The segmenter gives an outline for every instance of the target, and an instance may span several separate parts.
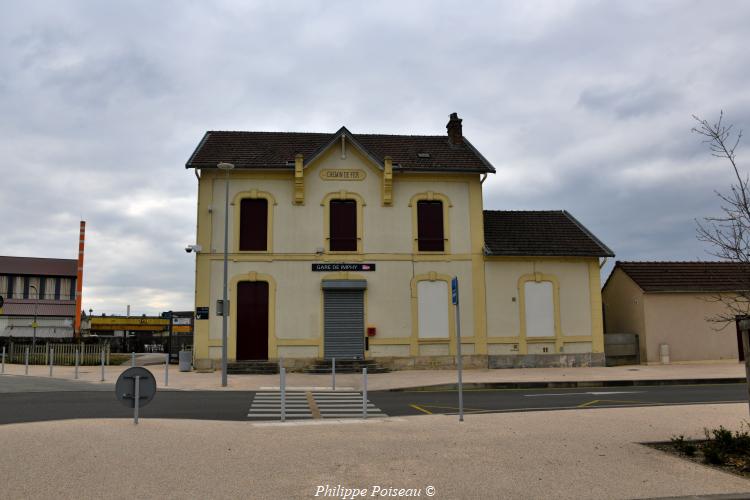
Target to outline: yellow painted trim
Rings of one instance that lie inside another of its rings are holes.
[[[450,254],[450,208],[453,206],[450,200],[445,194],[430,191],[414,194],[410,200],[408,206],[412,208],[412,241],[414,254],[431,255],[437,255]],[[429,251],[420,251],[418,247],[418,202],[422,200],[433,201],[441,201],[443,210],[443,223],[444,245],[444,250],[441,252]]]
[[[386,156],[384,160],[384,168],[382,180],[382,200],[383,206],[388,206],[392,205],[393,199],[393,172],[392,159],[390,156]]]
[[[442,343],[447,341],[449,344],[449,355],[455,355],[456,351],[456,343],[455,312],[450,293],[447,293],[447,300],[446,307],[448,307],[449,335],[448,339],[420,339],[418,335],[419,334],[418,293],[418,282],[423,281],[445,281],[449,291],[452,276],[433,272],[423,274],[415,275],[410,282],[411,295],[412,330],[411,334],[410,355],[415,356],[419,355],[419,345],[425,343]],[[437,340],[440,342],[433,342],[433,340]],[[463,345],[465,339],[462,338]]]
[[[236,330],[237,314],[237,290],[239,282],[248,281],[253,282],[260,281],[267,282],[269,287],[268,336],[268,359],[278,359],[275,315],[276,311],[276,293],[277,287],[275,279],[270,275],[252,271],[247,273],[235,275],[230,279],[228,294],[230,298],[230,314],[228,324],[228,338],[227,355],[230,360],[236,360],[236,346],[237,334]]]
[[[488,337],[485,341],[489,344],[520,344],[520,337]]]
[[[528,354],[527,344],[538,342],[555,342],[555,352],[559,353],[564,341],[561,330],[559,290],[559,282],[556,276],[539,272],[522,275],[518,280],[517,286],[518,290],[520,319],[519,354]],[[551,282],[553,286],[554,323],[555,337],[539,337],[527,338],[526,326],[525,301],[525,283],[530,281],[537,282]]]
[[[604,353],[602,300],[600,282],[600,271],[598,259],[589,261],[588,271],[589,269],[589,291],[591,306],[591,321],[592,353]]]
[[[337,255],[358,253],[363,254],[363,232],[364,214],[363,209],[366,204],[363,197],[356,193],[344,190],[327,193],[322,199],[321,204],[324,208],[324,246],[326,254],[333,254]],[[357,205],[357,252],[339,252],[330,251],[330,204],[331,200],[355,200]]]
[[[367,281],[367,278],[363,275],[346,271],[331,273],[321,276],[320,300],[319,339],[319,357],[323,359],[324,355],[325,332],[324,334],[324,291],[322,287],[322,281],[327,280],[362,280]],[[364,325],[362,334],[363,336],[363,345],[365,342],[366,330],[368,323],[368,289],[364,289]],[[366,360],[371,358],[369,350],[364,350],[364,356]]]
[[[562,263],[579,262],[577,263],[588,261],[590,258],[582,257],[547,256],[495,256],[487,255],[483,257],[487,262],[498,261],[525,262],[543,261],[548,262],[558,262]]]
[[[304,205],[304,176],[303,155],[298,153],[295,157],[294,182],[294,190],[293,203],[297,205]]]
[[[469,203],[470,229],[472,264],[472,281],[474,332],[476,338],[475,347],[475,354],[487,355],[487,314],[486,291],[486,273],[484,257],[484,224],[482,186],[477,175],[469,184]]]
[[[330,252],[321,256],[314,253],[301,253],[297,254],[287,253],[278,253],[270,254],[253,252],[229,253],[227,258],[234,262],[261,262],[284,261],[307,261],[318,262],[322,260],[334,262],[342,260],[341,254],[345,255],[347,260],[355,262],[361,262],[369,260],[386,261],[444,262],[463,261],[473,261],[473,256],[469,254],[435,254],[425,254],[415,255],[410,253],[402,254],[357,253],[345,252]],[[223,261],[223,253],[218,252],[213,254],[205,253],[200,254],[205,258],[215,261]]]
[[[270,193],[253,189],[249,191],[243,191],[236,194],[231,203],[232,208],[233,234],[231,245],[232,252],[239,254],[252,254],[252,259],[259,254],[269,254],[273,253],[273,232],[274,208],[277,204],[274,196]],[[267,202],[267,249],[264,251],[244,251],[239,248],[240,241],[241,215],[241,203],[243,199],[265,199]]]

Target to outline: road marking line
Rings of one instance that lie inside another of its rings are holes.
[[[524,394],[524,397],[536,397],[559,396],[586,395],[599,395],[622,394],[628,394],[641,393],[645,391],[591,391],[589,392],[567,393],[538,394]]]
[[[417,410],[426,414],[430,415],[434,414],[432,412],[423,408],[422,407],[415,404],[410,404],[409,406]]]
[[[587,402],[576,407],[578,408],[585,408],[591,405],[598,403],[601,400],[594,400]]]

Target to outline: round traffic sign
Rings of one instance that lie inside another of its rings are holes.
[[[117,399],[125,406],[131,408],[135,408],[135,386],[137,380],[139,384],[139,407],[144,407],[153,399],[157,388],[155,379],[152,373],[148,370],[142,367],[131,367],[124,371],[118,378],[115,385],[115,391]]]

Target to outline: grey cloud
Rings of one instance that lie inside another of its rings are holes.
[[[474,2],[456,11],[454,3],[382,2],[364,4],[338,2],[258,3],[225,1],[210,4],[175,2],[9,2],[0,23],[0,207],[4,220],[0,254],[75,257],[77,222],[81,215],[89,222],[84,302],[101,312],[120,311],[130,302],[136,312],[159,312],[162,308],[191,309],[194,259],[185,256],[184,245],[194,240],[196,180],[183,165],[206,129],[334,131],[344,124],[355,132],[443,134],[448,113],[456,111],[464,118],[464,133],[500,171],[485,183],[485,207],[509,209],[568,209],[624,259],[705,259],[705,248],[694,238],[694,219],[717,212],[713,190],[727,188],[732,179],[724,164],[711,158],[691,129],[693,112],[712,120],[723,107],[730,121],[750,128],[750,106],[745,89],[750,66],[749,37],[745,24],[750,8],[745,1],[722,3],[722,10],[704,2],[572,2],[542,4]]]
[[[661,89],[653,82],[644,82],[634,86],[623,87],[612,87],[600,86],[584,89],[579,98],[579,104],[585,108],[595,112],[609,112],[622,119],[637,118],[645,114],[654,114],[675,106],[680,99],[679,93],[673,90]]]

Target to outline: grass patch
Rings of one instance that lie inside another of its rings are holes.
[[[120,354],[110,353],[109,358],[109,365],[121,365],[126,363],[130,363],[131,359],[131,354]]]

